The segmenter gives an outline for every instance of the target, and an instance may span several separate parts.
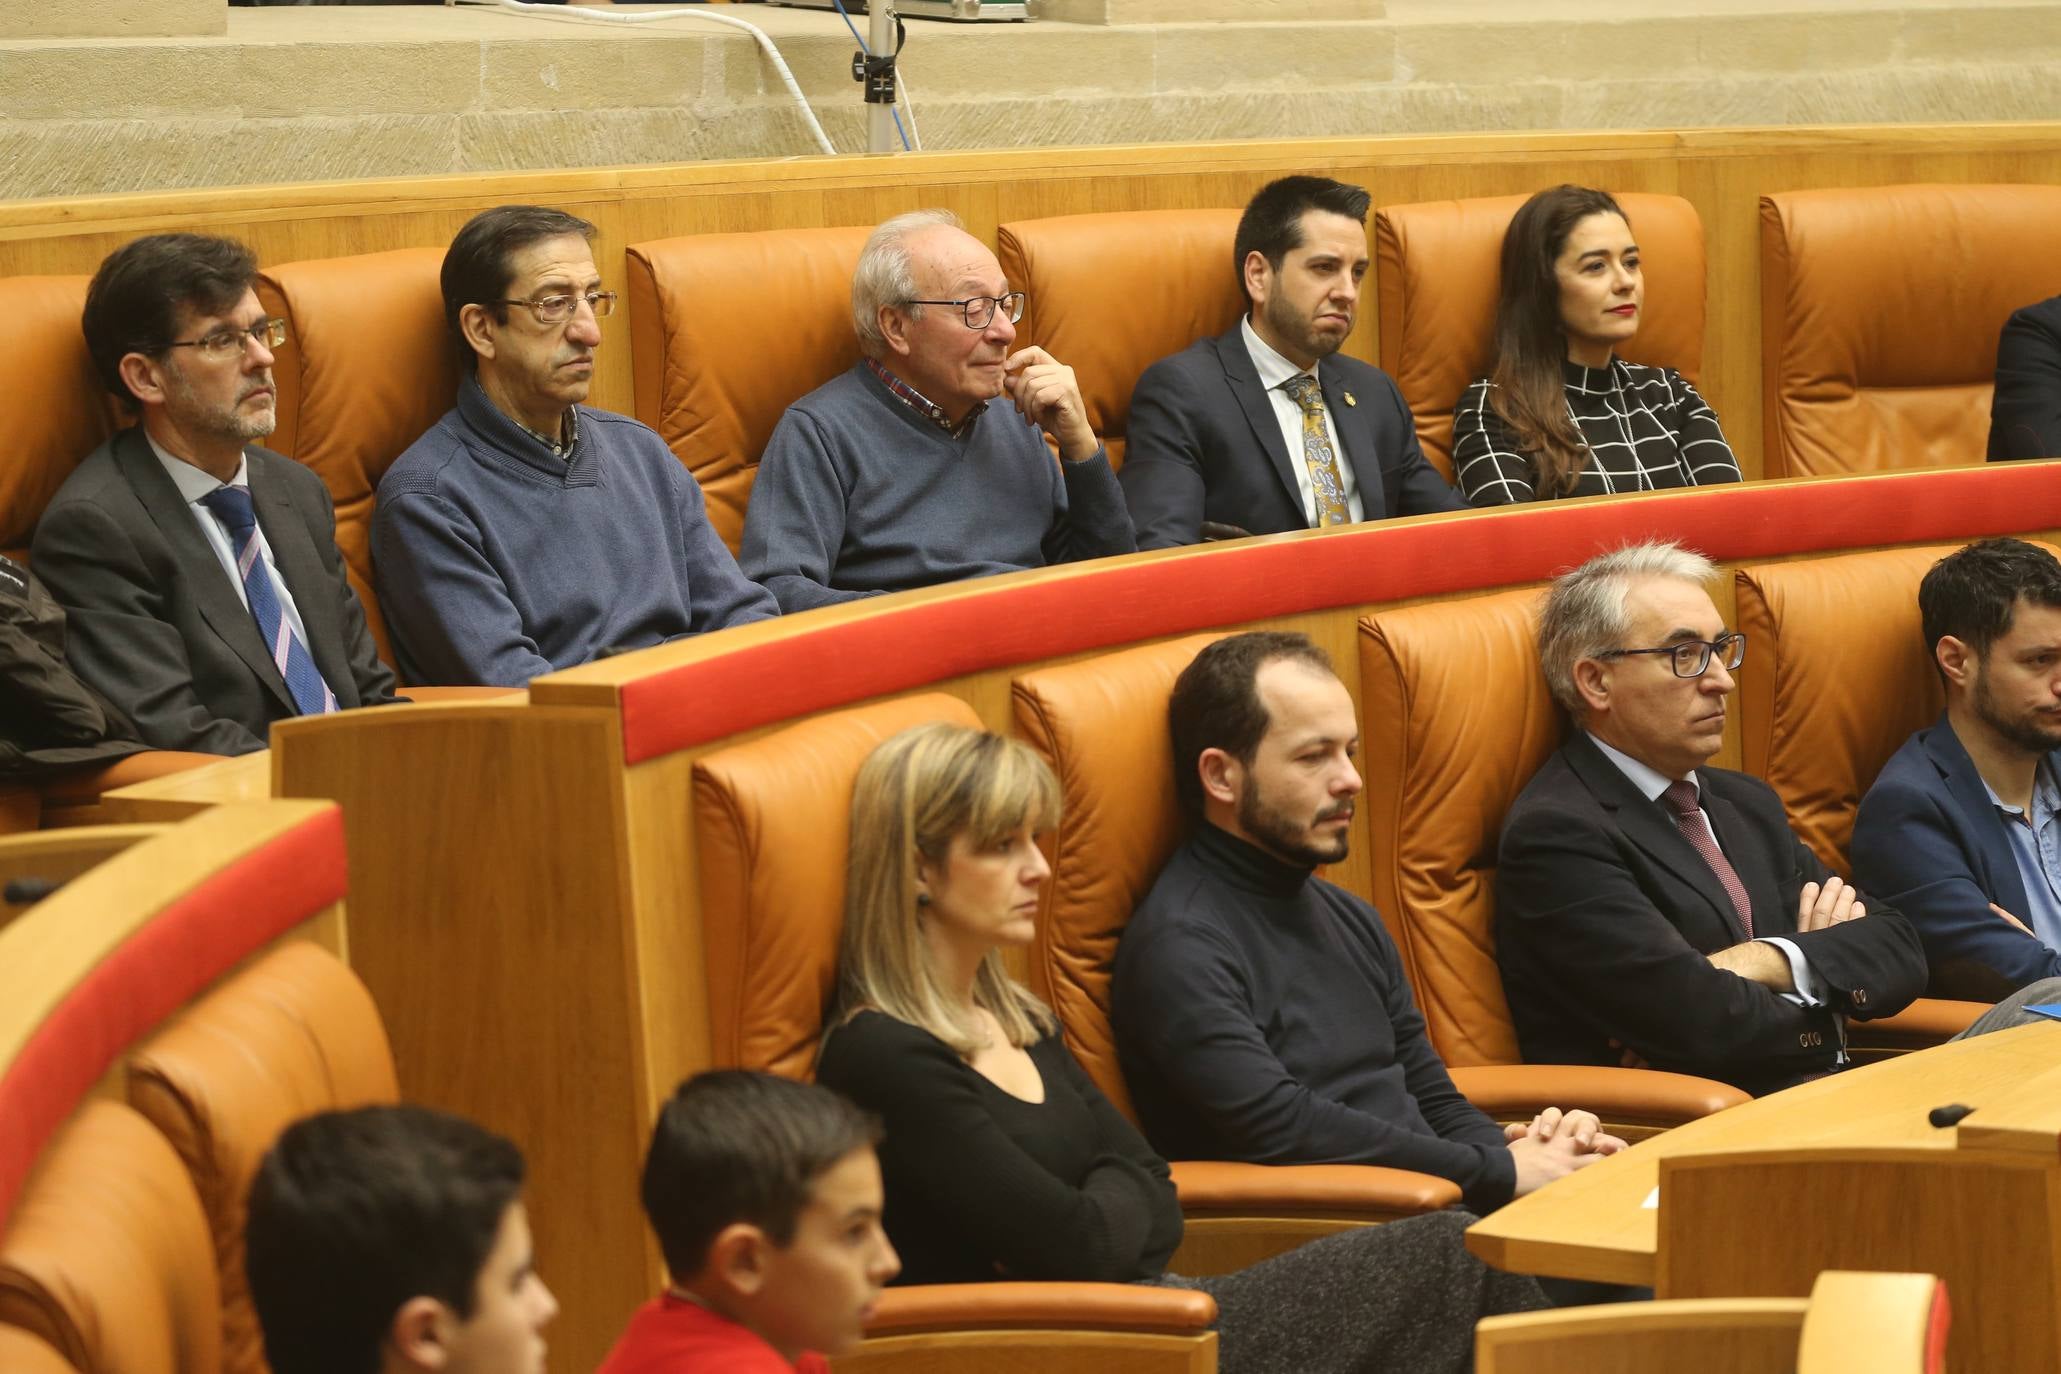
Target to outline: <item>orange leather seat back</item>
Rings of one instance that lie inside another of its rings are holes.
[[[248,1187],[265,1153],[288,1124],[311,1113],[398,1101],[395,1067],[384,1027],[368,990],[340,960],[314,944],[294,940],[266,954],[178,1014],[129,1057],[128,1100],[164,1134],[188,1168],[205,1209],[220,1276],[223,1374],[265,1374],[262,1341],[244,1269],[243,1241]]]
[[[711,525],[735,553],[757,465],[786,407],[858,362],[860,354],[850,314],[851,278],[870,226],[700,235],[633,244],[627,251],[627,302],[630,318],[636,418],[657,431],[702,486]]]
[[[1183,823],[1175,786],[1166,708],[1174,682],[1201,649],[1221,636],[1210,633],[1129,650],[1026,674],[1011,689],[1018,732],[1051,763],[1062,788],[1063,816],[1050,841],[1052,872],[1032,953],[1032,985],[1058,1013],[1071,1051],[1108,1098],[1129,1115],[1132,1107],[1119,1067],[1111,1024],[1109,986],[1116,949],[1126,923],[1181,840]]]
[[[1769,478],[1981,463],[1985,460],[2000,330],[2013,311],[2061,292],[2061,186],[1914,185],[1791,192],[1760,198],[1764,469]]]
[[[1394,378],[1411,412],[1424,454],[1449,480],[1452,475],[1451,447],[1455,407],[1466,387],[1492,370],[1502,240],[1512,218],[1528,196],[1509,196],[1388,206],[1376,212],[1374,227],[1381,367]],[[1622,352],[1631,361],[1676,369],[1694,383],[1701,371],[1706,309],[1705,247],[1700,219],[1691,203],[1677,196],[1627,192],[1613,194],[1630,220],[1646,282],[1644,317],[1635,339]]]
[[[52,1137],[0,1237],[0,1324],[25,1328],[86,1374],[211,1374],[221,1367],[219,1288],[207,1224],[188,1174],[170,1145],[142,1116],[123,1104],[93,1099]]]
[[[1494,953],[1494,892],[1499,840],[1509,807],[1562,739],[1562,719],[1538,665],[1534,634],[1540,591],[1520,589],[1477,598],[1389,610],[1360,620],[1362,757],[1374,900],[1395,939],[1434,1045],[1451,1067],[1518,1063],[1520,1057]]]
[[[4,436],[5,461],[0,463],[0,553],[23,561],[37,520],[64,480],[84,457],[115,431],[116,404],[92,368],[80,324],[89,278],[84,276],[0,278],[0,318],[6,321],[13,365],[20,371],[0,402],[0,436]]]
[[[941,720],[978,728],[980,719],[962,700],[939,694],[922,694],[821,716],[703,757],[694,766],[694,817],[698,846],[704,962],[714,1064],[764,1070],[804,1079],[812,1074],[828,998],[833,989],[844,908],[853,782],[864,760],[879,743],[912,726]]]
[[[1738,674],[1743,767],[1768,782],[1782,798],[1792,828],[1830,869],[1847,874],[1852,827],[1860,799],[1911,733],[1934,722],[1945,697],[1930,647],[1924,642],[1917,602],[1918,585],[1935,562],[1961,546],[1947,544],[1742,566],[1735,570],[1738,629],[1748,636],[1748,654]]]
[[[1240,209],[1181,209],[1074,215],[1007,223],[999,227],[999,260],[1009,284],[1028,295],[1016,347],[1038,345],[1074,370],[1096,434],[1103,439],[1112,464],[1121,466],[1131,394],[1140,375],[1153,363],[1234,325],[1247,307],[1233,255]]]
[[[308,261],[268,268],[256,286],[265,311],[288,320],[288,339],[275,353],[279,424],[267,446],[294,458],[323,478],[336,508],[337,543],[381,655],[392,664],[391,645],[374,594],[368,536],[378,482],[396,458],[454,405],[461,367],[445,323],[438,277],[444,248],[411,248],[351,257]]]
[[[0,1325],[0,1368],[12,1374],[79,1374],[73,1365],[68,1363],[46,1342],[17,1328]]]

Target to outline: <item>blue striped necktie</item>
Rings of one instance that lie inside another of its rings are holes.
[[[250,610],[267,649],[292,695],[299,715],[324,714],[338,710],[334,696],[306,648],[287,621],[262,557],[252,499],[245,488],[223,485],[199,499],[225,527],[236,554],[238,572]]]

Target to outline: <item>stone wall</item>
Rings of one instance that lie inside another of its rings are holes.
[[[1039,22],[996,26],[910,21],[904,68],[923,146],[956,149],[1387,133],[2061,118],[2061,5],[2027,0],[1669,0],[1649,17],[1596,19],[1592,0],[1040,0]],[[796,106],[749,35],[694,18],[618,27],[473,7],[229,9],[221,36],[6,39],[0,42],[0,199],[291,181],[795,155],[819,151]],[[839,151],[864,148],[864,118],[848,68],[854,45],[836,14],[742,3],[699,8],[754,21],[770,32]],[[111,15],[187,11],[201,0],[70,0],[38,9]],[[0,16],[18,15],[29,0],[0,0]]]

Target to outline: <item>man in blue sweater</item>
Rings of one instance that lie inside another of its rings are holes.
[[[1025,296],[1011,290],[994,255],[945,211],[928,209],[890,219],[870,236],[855,271],[851,305],[864,360],[791,406],[772,435],[754,480],[741,547],[742,567],[790,612],[896,590],[1135,551],[1131,521],[1113,471],[1091,425],[1073,371],[1037,347],[1010,352]],[[1039,431],[1058,444],[1056,464]]]
[[[476,216],[456,236],[440,271],[446,319],[468,368],[454,408],[394,463],[380,483],[371,535],[376,578],[403,678],[414,683],[524,686],[531,678],[599,656],[770,617],[779,612],[768,593],[745,578],[708,520],[697,482],[654,431],[630,418],[584,407],[602,334],[598,321],[614,308],[592,258],[593,225],[554,209],[505,205]]]
[[[1321,650],[1300,634],[1254,631],[1207,646],[1176,682],[1169,707],[1178,791],[1194,825],[1126,926],[1115,964],[1111,1009],[1121,1063],[1148,1139],[1165,1156],[1277,1163],[1365,1163],[1435,1174],[1459,1184],[1467,1207],[1487,1211],[1623,1147],[1589,1112],[1549,1109],[1527,1126],[1500,1127],[1460,1095],[1430,1043],[1394,946],[1373,906],[1314,875],[1316,866],[1345,858],[1360,778],[1354,764],[1359,731],[1352,701]]]

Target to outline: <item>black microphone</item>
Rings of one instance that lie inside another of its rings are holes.
[[[1972,1106],[1957,1103],[1936,1107],[1929,1112],[1928,1119],[1931,1125],[1937,1128],[1946,1128],[1956,1125],[1977,1109]]]
[[[32,905],[50,896],[63,886],[63,881],[34,877],[26,877],[9,881],[0,892],[0,899],[9,905],[20,906]]]

